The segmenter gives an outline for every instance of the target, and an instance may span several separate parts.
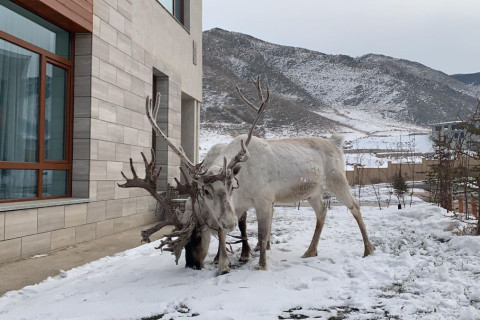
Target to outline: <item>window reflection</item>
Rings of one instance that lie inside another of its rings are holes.
[[[162,6],[174,16],[180,23],[184,24],[184,0],[157,0],[158,2],[162,4]]]
[[[43,178],[42,196],[44,197],[59,196],[66,195],[68,191],[67,188],[68,172],[64,170],[43,170]]]
[[[20,170],[0,169],[0,200],[14,199],[31,198],[37,198],[37,170]]]
[[[69,42],[69,33],[44,19],[8,0],[0,0],[0,30],[1,30],[14,36],[65,58],[69,57],[70,46]]]
[[[164,8],[172,14],[173,14],[173,0],[158,0],[158,2],[160,2]]]
[[[30,51],[8,42],[0,39],[0,161],[25,162],[36,162],[38,158],[37,156],[38,142],[38,119],[39,107],[38,103],[39,93],[39,64],[40,60],[39,55]]]
[[[66,71],[63,69],[47,63],[46,76],[46,90],[45,113],[45,159],[50,160],[65,160],[65,124],[66,88]]]

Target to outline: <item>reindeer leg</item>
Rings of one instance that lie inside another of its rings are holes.
[[[270,250],[271,248],[270,237],[267,238],[269,238],[266,242],[266,250]],[[255,253],[256,252],[260,251],[260,246],[261,248],[260,241],[258,241],[254,249]]]
[[[366,228],[366,227],[363,220],[358,203],[354,202],[354,204],[350,206],[349,205],[349,209],[356,220],[361,232],[364,243],[364,253],[363,257],[365,257],[374,253],[375,249],[374,245],[370,242]]]
[[[213,261],[214,264],[218,264],[220,255],[220,245],[217,251],[217,253]]]
[[[230,260],[227,254],[226,245],[226,238],[227,232],[223,229],[219,229],[218,231],[219,245],[219,258],[217,274],[222,275],[230,272]]]
[[[271,215],[270,224],[269,226],[268,235],[266,247],[267,250],[271,250],[271,234],[273,219],[274,204],[272,201],[271,206]]]
[[[271,243],[270,239],[271,237],[271,233],[273,217],[274,203],[272,203],[272,219],[270,220],[270,224],[268,232],[268,235],[266,243],[266,250],[271,250]],[[260,241],[259,239],[254,249],[255,253],[256,252],[260,251],[260,246],[261,248]]]
[[[326,180],[331,182],[327,186],[328,189],[335,194],[339,201],[346,205],[356,220],[361,232],[364,244],[364,257],[372,254],[375,250],[374,245],[370,242],[366,228],[360,210],[359,204],[355,200],[351,194],[349,186],[344,174],[337,173],[333,175]]]
[[[246,221],[247,217],[247,213],[245,210],[239,220],[239,228],[241,233],[242,241],[242,248],[241,255],[239,261],[241,262],[245,262],[249,261],[250,257],[250,253],[251,251],[250,247],[248,243],[246,225],[247,227],[247,223]]]
[[[266,252],[269,235],[270,228],[272,221],[273,210],[272,202],[263,199],[259,205],[256,204],[256,209],[258,224],[258,235],[260,251],[260,256],[258,265],[255,268],[258,270],[266,270],[267,268]]]
[[[320,237],[324,224],[326,216],[327,210],[323,202],[322,195],[316,197],[312,197],[308,199],[309,204],[311,205],[315,212],[317,220],[314,234],[308,249],[303,255],[302,258],[305,258],[317,256],[317,252],[318,244]],[[320,194],[324,193],[322,191]]]

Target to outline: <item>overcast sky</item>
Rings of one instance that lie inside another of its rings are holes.
[[[266,41],[280,44],[306,48],[329,54],[345,54],[355,57],[370,53],[376,53],[415,61],[448,74],[480,72],[480,0],[298,0],[294,1],[278,0],[203,0],[203,29],[207,30],[215,27],[247,34]]]

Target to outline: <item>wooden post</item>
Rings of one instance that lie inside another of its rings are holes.
[[[472,199],[471,203],[472,205],[472,214],[476,217],[478,217],[478,210],[477,203],[476,199]]]
[[[458,197],[458,209],[459,213],[463,213],[464,212],[463,207],[463,197],[464,196],[460,195]]]

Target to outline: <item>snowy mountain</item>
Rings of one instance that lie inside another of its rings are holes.
[[[270,109],[266,112],[264,129],[268,135],[325,134],[333,132],[349,132],[362,131],[361,123],[367,123],[372,127],[365,131],[373,132],[377,130],[371,123],[383,123],[390,127],[398,126],[408,128],[441,121],[456,120],[459,114],[464,115],[474,108],[480,88],[467,85],[439,71],[434,70],[418,63],[375,54],[370,54],[356,58],[343,55],[329,55],[305,49],[272,44],[241,33],[231,32],[216,28],[203,33],[204,91],[202,113],[203,127],[236,132],[242,123],[250,119],[245,107],[234,91],[237,84],[254,99],[255,93],[252,85],[247,81],[259,74],[272,90],[272,101]],[[361,126],[351,125],[355,122]]]

